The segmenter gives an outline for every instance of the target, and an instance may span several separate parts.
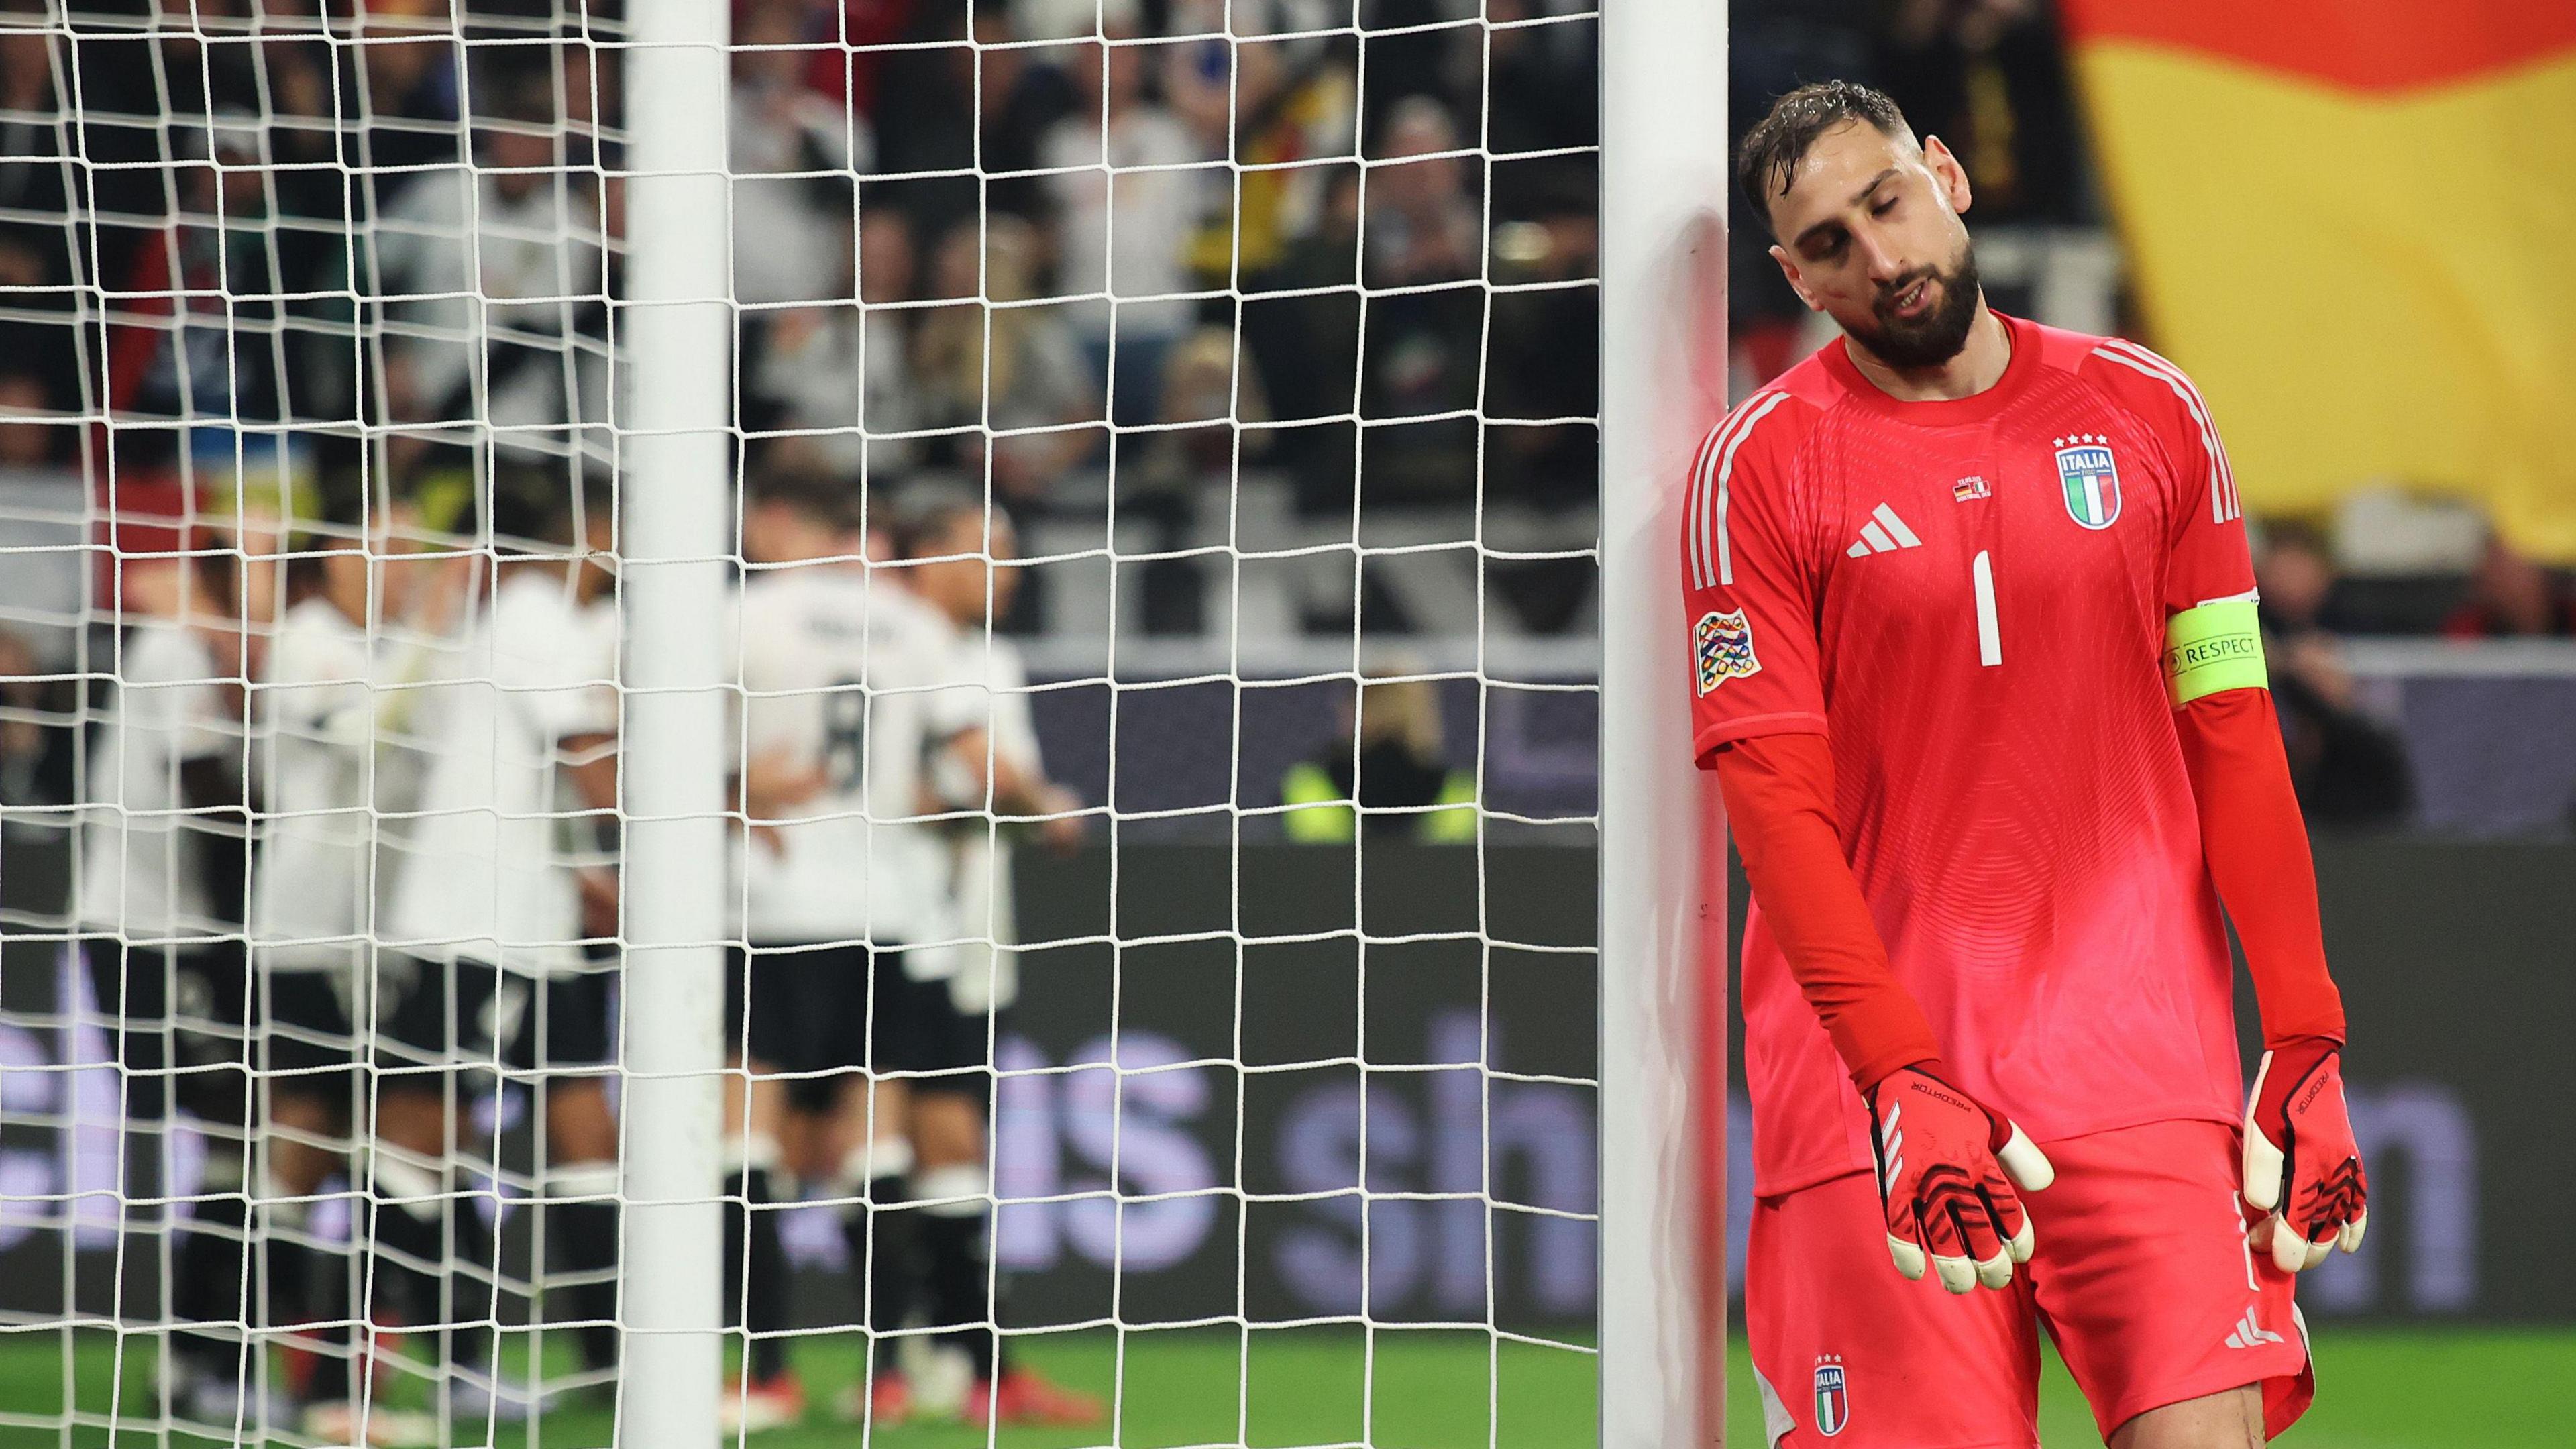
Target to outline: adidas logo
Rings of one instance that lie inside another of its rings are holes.
[[[1871,521],[1863,525],[1860,538],[1846,551],[1849,557],[1857,558],[1921,546],[1921,540],[1888,505],[1881,503],[1874,511]]]
[[[2256,1321],[2253,1309],[2249,1307],[2225,1340],[2226,1346],[2235,1349],[2246,1349],[2283,1341],[2282,1336],[2262,1329]]]

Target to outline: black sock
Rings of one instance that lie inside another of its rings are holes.
[[[240,1189],[237,1161],[228,1187],[215,1187],[216,1194],[194,1205],[187,1230],[174,1246],[170,1303],[172,1320],[182,1326],[174,1336],[173,1351],[192,1371],[238,1383],[251,1372],[240,1329],[228,1326],[243,1321],[246,1306],[247,1202]],[[210,1186],[224,1178],[220,1167],[209,1173]]]
[[[726,1184],[724,1294],[729,1315],[738,1305],[746,1337],[747,1377],[755,1382],[771,1380],[788,1370],[788,1341],[779,1335],[788,1325],[788,1274],[778,1223],[771,1173],[765,1168],[754,1167],[731,1175]]]
[[[491,1373],[493,1366],[490,1330],[483,1324],[494,1315],[497,1263],[493,1233],[472,1199],[459,1192],[449,1196],[449,1248],[446,1320],[449,1325],[444,1363]]]
[[[866,1307],[866,1322],[875,1352],[870,1371],[880,1374],[894,1370],[890,1341],[877,1337],[904,1328],[920,1296],[921,1276],[919,1234],[920,1210],[908,1206],[909,1192],[905,1177],[880,1175],[866,1184],[864,1201],[840,1208],[851,1277]]]
[[[344,1245],[314,1241],[301,1221],[281,1226],[266,1242],[268,1323],[288,1331],[299,1344],[311,1350],[310,1371],[299,1398],[306,1404],[347,1403],[350,1389],[349,1342],[351,1255]]]
[[[365,1200],[360,1222],[355,1225],[360,1240],[372,1246],[370,1275],[388,1316],[406,1325],[433,1322],[438,1311],[438,1271],[445,1252],[437,1202],[389,1201],[390,1193],[380,1179],[377,1190]]]
[[[584,1365],[593,1370],[613,1370],[619,1362],[615,1268],[620,1245],[618,1205],[611,1199],[548,1204],[551,1247],[565,1267],[578,1277],[565,1289],[571,1314],[581,1322],[576,1335]]]
[[[921,1229],[932,1319],[938,1325],[955,1327],[940,1337],[966,1351],[978,1382],[994,1378],[998,1316],[998,1288],[990,1276],[986,1209],[981,1204],[951,1205],[923,1212]]]
[[[492,1313],[492,1238],[471,1201],[454,1193],[451,1181],[441,1179],[435,1196],[404,1193],[409,1202],[378,1202],[373,1213],[379,1290],[390,1294],[406,1323],[423,1339],[433,1369],[464,1368],[488,1371],[488,1332],[483,1323]]]

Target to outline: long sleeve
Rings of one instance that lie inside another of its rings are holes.
[[[1718,748],[1713,757],[1731,826],[1754,894],[1782,948],[1793,977],[1823,1025],[1856,1084],[1865,1089],[1899,1068],[1940,1057],[1940,1050],[1925,1016],[1891,971],[1884,947],[1844,854],[1832,813],[1832,760],[1826,737],[1812,733],[1782,733],[1747,739]]]
[[[2313,862],[2268,689],[2238,688],[2195,699],[2176,713],[2176,722],[2197,804],[2208,868],[2246,954],[2268,1047],[2307,1036],[2343,1041],[2346,1023],[2339,995],[2327,969]]]

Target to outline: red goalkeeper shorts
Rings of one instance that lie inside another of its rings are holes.
[[[2106,1441],[2118,1426],[2148,1410],[2259,1382],[2270,1436],[2292,1424],[2313,1398],[2313,1377],[2288,1275],[2248,1250],[2238,1187],[2238,1132],[2217,1123],[2177,1120],[2042,1144],[2058,1171],[2052,1188],[2023,1196],[2036,1228],[2036,1255],[2006,1290],[1950,1295],[1931,1277],[1908,1283],[1891,1266],[1874,1182],[1865,1171],[1755,1203],[1745,1294],[1749,1332],[1770,1443],[1805,1449],[2035,1449],[2040,1326],[2045,1326],[2091,1406]]]

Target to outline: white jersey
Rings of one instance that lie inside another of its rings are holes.
[[[585,806],[559,768],[563,738],[616,730],[613,659],[602,653],[600,633],[575,607],[566,581],[547,570],[504,564],[502,582],[478,609],[437,683],[425,687],[420,733],[429,764],[409,838],[387,852],[398,857],[384,929],[385,941],[415,954],[518,962],[539,969],[575,969],[581,964],[578,886],[557,842],[560,828]]]
[[[85,929],[112,931],[135,943],[191,945],[230,933],[229,915],[240,903],[225,903],[226,919],[219,919],[205,887],[204,828],[183,823],[182,768],[192,761],[233,756],[242,748],[241,719],[217,673],[214,655],[195,631],[175,620],[149,619],[131,626],[117,643],[114,690],[86,763],[77,919]]]
[[[772,754],[826,774],[823,791],[783,811],[793,821],[749,839],[743,864],[745,934],[750,941],[772,944],[851,942],[918,947],[957,934],[946,844],[926,816],[935,811],[924,770],[932,754],[965,725],[942,711],[955,702],[941,689],[950,645],[945,621],[895,585],[854,565],[823,564],[759,572],[741,593],[739,623],[745,696],[743,760]],[[930,980],[955,970],[953,949],[908,949],[907,974]]]
[[[253,766],[265,793],[251,901],[250,937],[258,964],[273,969],[341,969],[365,964],[365,939],[373,923],[370,859],[376,730],[373,655],[367,635],[326,599],[314,596],[290,608],[277,625],[262,681],[252,690]]]
[[[952,988],[958,1008],[975,1014],[1010,1004],[1016,997],[1016,953],[1005,948],[1017,945],[1013,867],[1015,845],[1009,833],[992,828],[990,821],[971,818],[952,823],[949,833],[958,906],[965,938]],[[1031,781],[1045,778],[1024,661],[1015,645],[987,629],[954,631],[949,678],[962,682],[948,692],[956,702],[948,707],[988,729],[994,758]],[[952,781],[944,792],[953,809],[984,809],[983,791],[970,780]]]
[[[561,862],[577,869],[616,871],[622,846],[622,832],[615,823],[592,814],[562,819],[556,838]],[[576,616],[586,637],[584,648],[606,676],[620,673],[622,629],[620,608],[615,596],[601,596]],[[583,808],[587,803],[576,800],[566,808]],[[596,746],[589,754],[601,752]]]

